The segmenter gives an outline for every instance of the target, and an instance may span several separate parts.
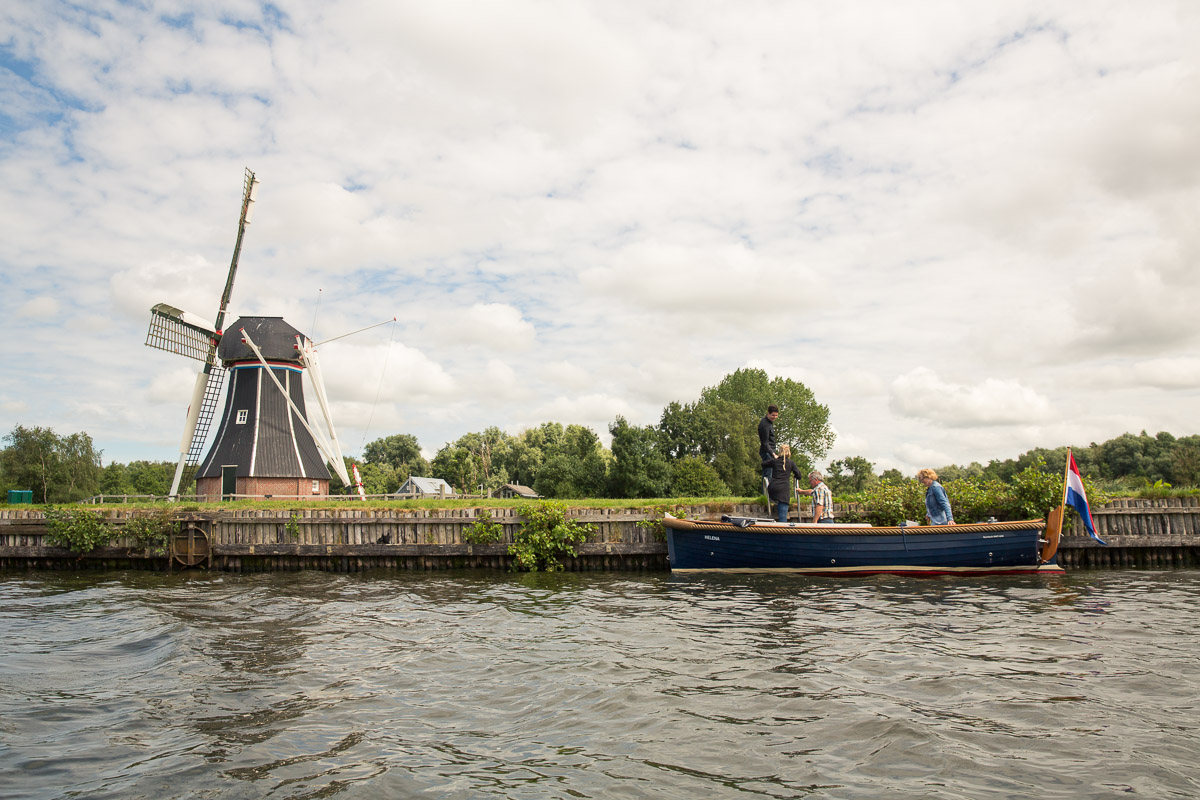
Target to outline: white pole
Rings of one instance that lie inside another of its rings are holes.
[[[313,437],[317,446],[345,485],[352,485],[349,476],[341,459],[335,459],[331,451],[331,445],[325,440],[323,435],[309,424],[305,417],[292,400],[262,355],[260,350],[253,342],[243,328],[239,330],[243,341],[249,345],[273,382],[299,420]]]
[[[297,336],[298,344],[295,348],[300,352],[302,362],[309,368],[309,377],[326,425],[329,432],[329,440],[331,448],[339,463],[343,463],[343,457],[330,410],[326,391],[317,353],[310,340],[303,340],[303,347],[298,343],[302,340]]]
[[[199,415],[209,377],[209,373],[202,369],[196,377],[191,402],[189,406],[182,439],[180,446],[180,457],[176,467],[170,492],[170,497],[177,497],[179,491],[182,475],[197,425]]]

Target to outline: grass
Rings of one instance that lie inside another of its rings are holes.
[[[174,503],[166,501],[144,501],[86,506],[93,509],[156,510],[173,504],[181,511],[293,510],[326,509],[364,510],[371,509],[410,510],[434,510],[488,508],[498,509],[518,507],[532,501],[521,499],[477,498],[469,499],[431,499],[381,500],[377,499],[324,501],[310,500],[239,500],[224,502],[200,503],[185,501]],[[760,496],[741,498],[657,498],[643,499],[565,498],[554,501],[564,503],[570,508],[601,509],[623,509],[634,508],[659,509],[678,505],[691,506],[703,506],[728,511],[733,505],[763,502]],[[43,509],[48,506],[36,504],[20,504],[9,507],[18,508]]]

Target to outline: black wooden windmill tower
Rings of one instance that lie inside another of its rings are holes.
[[[202,363],[192,394],[171,491],[172,498],[196,475],[196,494],[212,500],[234,495],[327,496],[331,466],[345,485],[351,485],[335,432],[314,343],[279,317],[247,317],[239,319],[228,331],[222,328],[230,297],[246,226],[250,223],[258,180],[246,169],[237,240],[215,323],[163,303],[153,307],[146,345],[196,359]],[[306,414],[302,378],[307,371],[329,435],[312,426]],[[231,374],[220,424],[207,455],[201,460],[211,423],[216,418],[226,372]]]

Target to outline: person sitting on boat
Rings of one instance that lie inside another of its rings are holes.
[[[791,475],[795,475],[797,479],[803,479],[804,475],[795,463],[790,458],[790,447],[786,444],[781,446],[779,453],[772,462],[772,472],[767,491],[768,499],[776,504],[777,521],[786,522],[791,499]]]
[[[824,483],[822,474],[814,470],[808,474],[808,480],[811,488],[807,490],[797,490],[798,494],[812,495],[812,505],[813,521],[820,523],[834,523],[832,494],[828,486]]]
[[[925,502],[927,511],[926,517],[932,525],[955,525],[947,493],[938,481],[938,475],[933,469],[925,468],[918,472],[917,479],[926,486]]]

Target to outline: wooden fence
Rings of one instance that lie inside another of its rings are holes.
[[[0,509],[0,568],[135,568],[164,569],[193,565],[233,571],[300,570],[359,571],[372,568],[419,570],[462,568],[506,569],[512,562],[506,548],[523,521],[515,508],[488,508],[491,520],[502,527],[504,540],[494,545],[467,544],[462,532],[482,519],[479,509],[388,509],[320,508],[181,511],[174,518],[179,527],[169,556],[137,549],[128,537],[117,536],[110,546],[81,557],[65,549],[44,545],[45,521],[42,511],[13,506]],[[1098,533],[1110,546],[1103,547],[1086,535],[1078,518],[1060,544],[1060,563],[1069,568],[1187,568],[1200,566],[1200,497],[1155,500],[1117,500],[1093,512]],[[594,528],[574,559],[564,562],[568,570],[660,570],[669,568],[662,531],[652,523],[660,515],[644,509],[572,509],[569,516]],[[686,508],[689,517],[711,516],[722,513],[759,517],[767,516],[763,505]],[[140,512],[102,505],[95,512],[116,526]]]

